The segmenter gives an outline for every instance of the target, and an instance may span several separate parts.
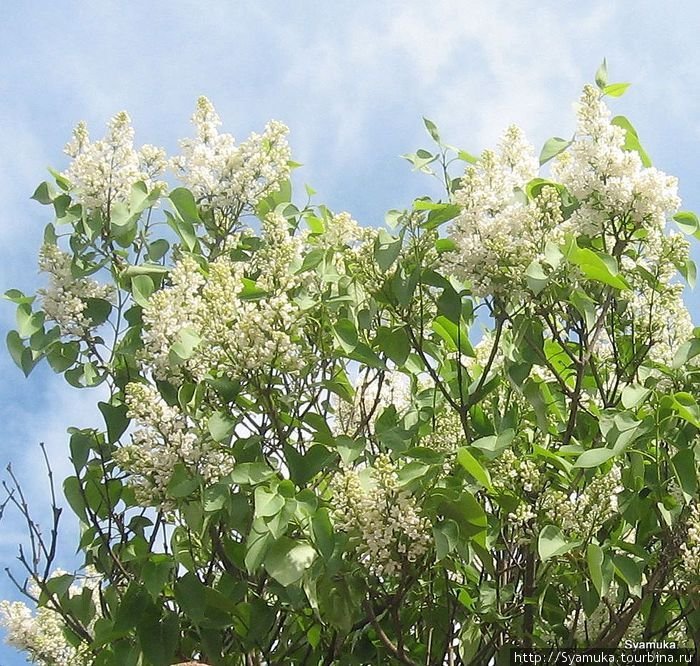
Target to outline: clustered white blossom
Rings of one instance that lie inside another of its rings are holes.
[[[691,514],[687,524],[688,530],[686,542],[681,545],[681,555],[683,570],[691,579],[696,580],[700,577],[700,505],[694,503],[691,510]]]
[[[544,479],[536,463],[530,458],[519,456],[511,449],[506,449],[491,467],[493,477],[494,487],[499,489],[512,491],[519,494],[523,492],[530,493],[536,492],[541,489]]]
[[[518,499],[518,505],[506,516],[509,522],[522,525],[529,523],[536,515],[533,505],[534,494],[540,491],[544,482],[544,477],[533,460],[523,456],[519,456],[511,449],[506,449],[491,467],[490,471],[495,491],[513,493]]]
[[[286,139],[288,128],[280,122],[270,121],[261,135],[254,133],[244,142],[237,146],[232,135],[217,131],[221,121],[211,102],[205,97],[200,97],[192,121],[196,129],[196,137],[181,140],[182,154],[171,161],[175,171],[186,187],[191,190],[203,209],[213,208],[241,210],[245,206],[253,207],[265,196],[279,189],[280,184],[289,176],[290,151]]]
[[[540,216],[537,207],[528,204],[522,196],[516,196],[516,190],[523,190],[526,184],[536,176],[538,167],[533,148],[525,140],[521,131],[511,126],[506,132],[497,151],[484,151],[478,164],[468,168],[462,178],[460,188],[455,195],[455,202],[463,209],[452,225],[450,234],[457,246],[456,251],[446,254],[445,263],[457,276],[470,282],[475,294],[483,296],[512,286],[511,276],[522,272],[542,249],[544,236],[539,230]]]
[[[676,211],[680,203],[677,193],[677,180],[652,167],[644,167],[640,156],[637,152],[624,149],[626,137],[625,129],[612,123],[610,111],[601,98],[600,92],[593,85],[586,85],[578,106],[578,122],[575,139],[569,149],[558,157],[552,169],[553,175],[581,204],[576,216],[583,226],[579,231],[588,235],[600,231],[595,225],[600,221],[617,227],[625,221],[639,228],[643,227],[657,234],[663,231],[667,215]]]
[[[436,451],[451,453],[455,452],[457,448],[466,444],[465,436],[462,424],[458,414],[454,409],[444,408],[438,412],[434,419],[432,431],[420,440],[420,445]]]
[[[673,234],[666,236],[656,236],[645,240],[645,256],[641,256],[634,262],[628,257],[623,257],[623,266],[635,264],[652,274],[658,280],[653,287],[643,276],[631,272],[630,279],[632,294],[627,306],[627,315],[634,324],[635,336],[650,343],[649,358],[655,362],[670,365],[678,347],[692,336],[693,328],[692,320],[683,300],[683,285],[675,280],[675,266],[684,265],[689,256],[689,244],[686,238],[680,234]]]
[[[129,418],[134,419],[139,426],[132,435],[132,443],[115,450],[114,459],[119,466],[130,474],[130,482],[135,489],[140,501],[148,503],[165,501],[167,497],[167,487],[172,478],[176,465],[181,464],[189,471],[200,475],[206,484],[212,484],[232,471],[234,462],[232,456],[220,447],[208,441],[197,432],[178,408],[167,404],[153,386],[140,383],[127,384],[126,397]]]
[[[65,146],[65,152],[74,159],[63,175],[70,183],[70,191],[80,203],[88,209],[100,208],[106,210],[116,203],[128,202],[132,187],[137,182],[144,182],[149,189],[158,188],[165,191],[165,183],[156,179],[164,170],[167,164],[165,152],[161,149],[147,144],[138,151],[133,146],[134,133],[129,115],[122,111],[110,119],[107,135],[102,139],[91,143],[86,125],[82,122],[75,128],[72,140]]]
[[[323,246],[331,248],[342,248],[353,245],[362,237],[362,230],[358,223],[352,217],[349,212],[342,212],[331,216],[326,222],[324,233],[319,236],[319,241]]]
[[[559,195],[555,187],[544,185],[535,196],[527,197],[524,192],[529,181],[537,176],[538,169],[533,150],[516,127],[508,128],[497,151],[485,151],[477,165],[467,168],[454,200],[463,209],[452,225],[450,233],[458,248],[445,256],[445,264],[459,277],[468,280],[476,296],[507,295],[524,283],[525,272],[532,261],[548,264],[544,252],[547,241],[561,243],[569,233],[574,236],[602,236],[610,252],[617,241],[630,242],[635,231],[644,228],[644,243],[655,242],[663,236],[666,219],[678,209],[677,180],[654,168],[644,166],[638,153],[625,149],[626,130],[612,123],[610,112],[593,86],[586,86],[578,106],[578,125],[572,145],[556,158],[552,167],[552,177],[574,197],[576,208],[565,221]]]
[[[563,530],[572,536],[586,537],[592,534],[618,512],[618,494],[624,490],[621,481],[621,469],[615,464],[607,473],[595,476],[580,493],[574,492],[568,495],[561,490],[549,489],[545,492],[542,502],[542,508],[543,516],[547,522],[560,526]]]
[[[28,659],[38,666],[87,666],[91,661],[91,657],[85,648],[77,648],[70,644],[64,634],[64,621],[58,612],[47,606],[38,607],[35,613],[23,602],[0,601],[0,624],[7,632],[5,642],[10,646],[27,654]],[[70,596],[77,596],[86,588],[93,591],[93,600],[95,600],[100,578],[92,569],[88,568],[79,583],[71,585],[69,592]],[[31,581],[29,587],[29,593],[35,598],[39,598],[40,592],[37,582]],[[100,617],[99,604],[95,604],[96,614],[88,629],[92,627],[95,621]],[[52,574],[51,579],[67,573],[58,569]]]
[[[286,221],[278,216],[272,216],[263,224],[263,234],[266,244],[252,261],[253,269],[260,273],[256,285],[267,292],[264,296],[254,299],[242,299],[245,264],[223,255],[209,264],[205,272],[191,256],[186,255],[176,264],[170,274],[170,285],[154,293],[143,312],[145,326],[143,359],[160,379],[175,374],[184,366],[198,380],[210,373],[238,374],[274,366],[283,370],[295,370],[302,366],[301,347],[294,340],[301,324],[302,311],[287,291],[295,282],[289,265],[298,257],[298,246],[286,230]],[[173,367],[171,349],[185,335],[194,336],[197,342],[189,357],[179,366]]]
[[[114,290],[110,285],[103,285],[87,277],[74,277],[71,270],[72,257],[53,244],[44,244],[40,252],[39,261],[40,270],[49,274],[49,284],[47,288],[40,288],[38,292],[47,320],[56,322],[63,336],[83,337],[93,325],[85,313],[88,298],[110,300]]]
[[[381,578],[398,576],[406,563],[416,562],[427,553],[432,542],[430,521],[420,515],[418,504],[413,496],[399,487],[396,466],[386,454],[380,454],[364,474],[354,469],[344,468],[335,475],[331,482],[334,509],[333,515],[337,529],[348,533],[354,538],[359,560],[371,574]]]

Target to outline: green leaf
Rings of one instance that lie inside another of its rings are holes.
[[[42,182],[36,189],[30,198],[38,202],[43,205],[51,204],[56,196],[56,193],[50,183],[46,182]]]
[[[348,356],[351,359],[359,362],[369,367],[383,370],[387,369],[386,364],[382,360],[369,346],[364,343],[360,342],[357,346]]]
[[[185,188],[179,187],[170,192],[169,197],[175,208],[183,220],[191,224],[195,224],[201,222],[196,202],[191,192]]]
[[[340,319],[333,329],[336,339],[345,353],[348,354],[352,353],[356,348],[358,344],[358,335],[354,323],[348,319]]]
[[[71,454],[71,460],[74,466],[78,470],[82,470],[86,463],[88,458],[89,452],[93,445],[94,441],[93,436],[84,431],[75,431],[71,436],[69,445]]]
[[[421,225],[424,229],[432,230],[437,228],[446,222],[456,217],[461,212],[461,208],[455,204],[428,201],[421,199],[414,200],[414,210],[425,210],[429,211],[427,218]]]
[[[15,289],[10,289],[5,292],[3,296],[4,298],[13,302],[17,304],[21,304],[25,303],[30,304],[35,300],[36,296],[27,296],[19,290]]]
[[[22,355],[25,349],[24,344],[18,332],[13,330],[11,330],[6,337],[6,344],[11,357],[17,366],[22,370]]]
[[[271,492],[263,487],[259,486],[255,488],[254,499],[255,507],[254,518],[268,518],[276,515],[281,511],[285,504],[285,499],[280,495],[275,492]]]
[[[103,416],[107,427],[108,439],[109,443],[114,443],[118,441],[121,436],[126,430],[129,424],[130,420],[127,415],[127,406],[123,404],[119,405],[114,405],[104,402],[99,402],[98,407]]]
[[[630,86],[630,83],[613,83],[605,86],[602,91],[604,95],[608,95],[612,97],[619,97],[623,95]]]
[[[159,612],[155,610],[141,617],[137,626],[137,632],[143,655],[151,666],[170,666],[173,662],[179,635],[179,622],[178,617],[174,612],[164,609],[165,617],[161,618]]]
[[[603,59],[602,63],[597,70],[595,76],[595,82],[598,87],[601,91],[608,85],[608,76],[606,59]]]
[[[438,253],[441,254],[455,251],[457,248],[456,242],[452,239],[448,238],[440,238],[435,241],[435,247]]]
[[[467,664],[471,664],[478,651],[482,639],[482,635],[478,620],[469,618],[460,629],[458,640],[458,651],[460,659],[460,663]]]
[[[269,549],[264,559],[264,566],[269,575],[286,588],[300,580],[304,573],[313,563],[316,557],[316,551],[311,545],[293,540],[286,537],[280,537]]]
[[[404,365],[410,352],[411,347],[408,335],[404,327],[398,327],[391,329],[383,326],[378,329],[374,344],[391,360],[399,367]]]
[[[81,521],[85,522],[85,503],[82,492],[80,480],[74,476],[68,476],[63,483],[63,489],[65,497],[73,511]]]
[[[153,277],[154,281],[158,279],[167,273],[168,273],[169,269],[158,264],[144,263],[137,265],[130,265],[124,270],[123,275],[126,278],[132,278],[139,275],[148,275]]]
[[[228,476],[232,483],[243,485],[256,485],[270,479],[276,472],[265,463],[261,462],[245,462],[236,465],[234,469]]]
[[[684,263],[678,265],[678,268],[681,274],[684,278],[691,289],[695,288],[697,281],[697,266],[692,259],[686,259]]]
[[[333,554],[335,546],[335,536],[327,508],[321,508],[312,516],[311,526],[314,543],[318,551],[324,559],[329,560]]]
[[[673,467],[680,486],[688,503],[696,496],[697,488],[697,478],[695,457],[693,449],[682,449],[675,454],[672,459]]]
[[[235,419],[231,415],[230,413],[223,411],[217,411],[209,417],[207,424],[209,432],[214,440],[217,442],[223,442],[229,440],[231,436],[236,423]]]
[[[692,338],[692,339],[682,344],[678,349],[672,361],[672,367],[677,369],[683,366],[691,359],[700,354],[700,338]]]
[[[560,529],[553,525],[547,525],[541,531],[538,538],[538,553],[542,563],[553,557],[564,554],[569,551],[577,545],[576,543],[567,541]]]
[[[621,127],[626,130],[626,136],[624,145],[624,149],[631,152],[635,152],[639,155],[643,165],[648,168],[652,166],[651,160],[646,152],[642,147],[636,131],[628,119],[623,116],[616,116],[611,120],[611,124]]]
[[[640,405],[648,396],[651,392],[651,390],[637,384],[630,384],[624,388],[621,395],[621,399],[623,406],[627,409],[631,409]]]
[[[470,357],[475,357],[475,352],[471,344],[467,333],[463,326],[459,326],[441,314],[432,321],[431,327],[434,332],[447,343],[447,349],[450,351],[458,351]]]
[[[597,467],[614,457],[615,453],[612,449],[604,448],[597,448],[586,451],[579,456],[573,466],[576,468],[588,469],[589,468]]]
[[[569,262],[579,268],[585,276],[593,280],[604,283],[621,290],[629,290],[630,288],[626,281],[618,274],[618,267],[615,258],[609,255],[586,248],[579,248],[575,239],[571,238],[564,249],[564,255]]]
[[[147,255],[149,260],[153,262],[159,262],[166,254],[170,247],[168,241],[164,239],[158,239],[148,244],[148,251]]]
[[[158,200],[161,194],[160,188],[156,187],[149,192],[146,185],[142,180],[132,184],[132,188],[130,193],[129,208],[132,215],[137,215],[148,208],[152,207]]]
[[[184,498],[189,496],[197,488],[199,484],[197,479],[192,477],[186,467],[183,464],[179,463],[175,465],[173,473],[167,485],[167,494],[174,498]]]
[[[603,572],[602,568],[604,560],[604,554],[602,549],[597,544],[589,543],[586,552],[586,556],[588,568],[591,580],[599,595],[602,597],[604,593],[603,580]]]
[[[112,310],[112,304],[105,299],[95,298],[86,298],[86,307],[84,312],[93,326],[99,326],[106,322]]]
[[[691,211],[680,211],[672,217],[679,227],[686,235],[692,235],[700,230],[700,221],[695,213]]]
[[[539,156],[539,161],[541,166],[563,152],[571,145],[572,141],[557,137],[553,137],[546,141]]]
[[[671,405],[673,409],[679,417],[698,428],[700,428],[700,409],[694,398],[690,393],[682,392],[678,392],[673,396]]]
[[[441,144],[441,142],[438,129],[435,123],[427,118],[423,117],[423,121],[426,128],[428,132],[431,137],[437,144]]]
[[[512,429],[508,429],[497,435],[492,435],[480,438],[471,443],[471,447],[492,453],[499,453],[509,446],[515,435],[515,431]]]
[[[639,564],[629,556],[620,554],[613,556],[613,564],[615,572],[627,585],[631,595],[641,597],[642,570]]]
[[[392,266],[400,254],[402,242],[401,238],[395,238],[383,229],[380,229],[378,233],[374,248],[374,258],[383,274]]]
[[[197,246],[198,240],[195,231],[193,223],[165,211],[166,219],[168,224],[177,234],[189,252],[194,251]]]
[[[285,443],[283,447],[286,461],[289,469],[291,479],[300,487],[302,487],[333,460],[336,455],[321,444],[314,444],[303,454],[299,453],[292,445]]]
[[[531,262],[525,272],[526,279],[528,286],[533,293],[537,295],[544,289],[549,279],[542,266],[537,260]]]
[[[164,554],[153,554],[142,568],[141,575],[144,585],[155,602],[162,592],[165,585],[169,580],[174,568],[174,564],[169,556]]]
[[[74,341],[66,343],[60,343],[53,345],[47,353],[47,359],[51,368],[57,373],[62,373],[75,364],[78,358],[80,350],[80,346],[78,342]]]
[[[171,354],[176,356],[175,362],[178,364],[190,358],[201,341],[200,337],[194,329],[187,327],[179,330],[177,337],[170,350]]]
[[[131,278],[131,287],[132,295],[137,304],[141,305],[143,307],[147,307],[151,296],[155,287],[154,283],[151,277],[147,275],[137,275]]]
[[[203,508],[206,513],[211,513],[219,511],[225,507],[231,497],[231,488],[227,484],[221,483],[216,483],[216,484],[208,486],[204,489],[203,500]]]
[[[434,155],[423,149],[419,149],[414,153],[404,154],[400,156],[410,162],[413,166],[414,170],[418,170],[429,174],[433,171],[427,166],[437,159],[437,155]]]
[[[457,460],[462,467],[480,484],[489,490],[492,490],[490,476],[488,472],[471,453],[466,447],[460,447],[457,452]]]
[[[29,303],[22,303],[18,305],[16,313],[16,322],[19,335],[23,338],[29,337],[42,328],[45,316],[41,311],[33,313]]]

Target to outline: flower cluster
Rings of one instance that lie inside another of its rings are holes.
[[[93,325],[86,313],[88,299],[110,299],[113,293],[113,287],[101,284],[89,278],[73,276],[71,268],[72,261],[70,255],[62,251],[55,245],[45,244],[40,251],[39,266],[41,271],[50,275],[49,287],[38,291],[46,318],[57,323],[63,336],[83,337]]]
[[[110,120],[107,135],[102,139],[91,143],[85,123],[81,123],[75,128],[72,140],[65,146],[65,152],[74,159],[63,175],[70,182],[70,190],[85,208],[109,210],[113,204],[128,202],[133,184],[143,181],[148,188],[167,189],[164,182],[156,180],[166,167],[167,159],[163,150],[150,145],[143,146],[139,152],[133,146],[134,131],[129,116],[126,112],[120,112]]]
[[[544,235],[538,234],[539,218],[537,208],[516,194],[516,190],[522,191],[538,170],[533,148],[526,142],[519,128],[511,127],[506,131],[498,151],[484,151],[478,164],[467,169],[461,181],[460,188],[455,195],[455,202],[463,209],[452,225],[450,233],[457,247],[455,251],[447,254],[445,260],[448,267],[459,277],[469,281],[475,294],[484,296],[512,286],[511,276],[522,272],[542,249]]]
[[[420,445],[434,450],[446,453],[453,453],[458,448],[466,444],[465,436],[462,424],[458,414],[454,409],[444,408],[437,413],[432,424],[432,431],[420,440]]]
[[[526,457],[520,457],[511,449],[506,449],[491,467],[490,471],[494,488],[497,492],[509,492],[518,498],[518,504],[507,516],[507,520],[511,523],[522,525],[529,523],[536,515],[534,508],[534,494],[540,491],[544,483],[544,477],[533,460]]]
[[[690,517],[687,523],[688,530],[686,542],[681,545],[681,554],[683,569],[686,574],[693,579],[700,577],[700,504],[693,504]]]
[[[645,167],[638,152],[625,150],[626,128],[612,122],[610,111],[601,99],[600,93],[594,86],[588,85],[584,89],[578,108],[578,123],[575,139],[569,149],[558,158],[553,167],[553,174],[581,204],[576,218],[584,225],[580,232],[590,235],[596,232],[595,222],[601,220],[614,226],[629,223],[638,228],[642,227],[658,232],[664,229],[667,215],[676,211],[679,205],[676,179],[650,167]]]
[[[356,541],[356,547],[360,562],[374,575],[382,579],[399,575],[406,564],[418,561],[428,552],[432,541],[429,521],[420,515],[418,505],[414,497],[399,488],[396,466],[386,454],[380,454],[373,465],[362,472],[350,469],[343,469],[334,476],[331,483],[336,527],[340,530],[349,533]]]
[[[524,457],[518,457],[512,449],[506,449],[491,467],[491,473],[494,479],[494,488],[510,491],[517,494],[537,492],[541,489],[544,479],[536,463],[531,459]]]
[[[159,378],[175,375],[184,367],[197,379],[202,379],[207,373],[237,375],[274,366],[282,370],[296,370],[302,365],[301,348],[295,340],[303,314],[287,290],[295,284],[290,265],[298,255],[297,247],[286,231],[286,222],[275,217],[267,220],[263,227],[264,246],[252,261],[253,268],[258,275],[256,286],[265,292],[254,299],[243,297],[245,263],[233,261],[228,256],[221,256],[209,264],[205,272],[191,256],[183,256],[170,273],[170,285],[153,294],[143,313],[145,326],[143,359]],[[171,350],[184,336],[193,341],[187,355],[178,366],[173,367]],[[285,224],[285,230],[280,234],[280,224]]]
[[[206,440],[194,431],[180,410],[166,403],[155,388],[147,384],[133,383],[127,386],[126,394],[129,417],[134,419],[139,426],[132,435],[132,444],[121,447],[114,454],[114,460],[119,466],[130,474],[130,480],[141,502],[150,503],[154,501],[163,502],[167,495],[167,488],[176,466],[181,463],[189,472],[198,473],[206,484],[214,483],[233,470],[233,458],[223,449]]]
[[[262,198],[279,189],[280,185],[289,175],[290,152],[286,138],[288,128],[275,120],[269,123],[261,135],[254,133],[246,141],[237,146],[232,135],[217,131],[221,121],[211,102],[205,97],[200,97],[192,121],[196,129],[196,137],[181,140],[182,154],[171,161],[175,171],[186,187],[190,189],[203,208],[208,209],[213,208],[240,211],[245,207],[254,207]]]
[[[557,525],[572,536],[586,537],[592,534],[618,512],[618,494],[624,489],[621,483],[621,470],[616,464],[608,472],[594,477],[580,493],[572,493],[568,495],[561,490],[551,489],[546,492],[543,498],[542,505],[543,515],[546,521]]]
[[[552,168],[552,175],[558,184],[528,189],[528,182],[535,178],[538,170],[533,151],[517,128],[508,129],[497,151],[484,151],[477,165],[467,168],[454,199],[462,211],[451,226],[450,234],[456,245],[456,250],[445,255],[446,266],[459,277],[470,282],[476,296],[507,295],[518,285],[523,285],[525,273],[532,261],[548,264],[544,254],[547,242],[561,243],[568,236],[599,236],[610,250],[619,243],[627,244],[640,237],[646,245],[662,239],[667,217],[678,209],[677,180],[654,168],[645,166],[639,153],[628,149],[626,128],[614,121],[598,90],[588,85],[584,90],[578,108],[578,124],[575,137],[568,149],[558,156]],[[575,205],[564,217],[560,189],[568,193]],[[633,236],[640,230],[644,230],[643,236]]]
[[[26,653],[29,659],[38,666],[87,666],[91,661],[91,657],[84,648],[76,648],[66,638],[64,632],[65,625],[61,616],[57,611],[47,606],[40,606],[34,614],[24,602],[0,601],[0,625],[7,631],[6,644]],[[95,599],[100,579],[93,570],[89,570],[78,584],[72,585],[69,592],[71,596],[77,596],[86,588],[92,590]],[[34,581],[29,584],[29,593],[37,599],[40,594],[39,587]],[[52,578],[66,573],[58,570],[52,574]],[[100,616],[98,604],[96,610],[94,623]]]

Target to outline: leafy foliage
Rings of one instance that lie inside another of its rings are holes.
[[[19,635],[18,606],[2,606],[11,640],[37,662],[165,666],[194,658],[211,665],[418,663],[507,663],[507,646],[616,646],[624,640],[669,637],[700,647],[698,476],[700,412],[697,402],[699,337],[683,307],[677,275],[695,276],[685,237],[664,231],[678,207],[674,181],[652,167],[629,120],[610,117],[600,95],[620,96],[628,84],[608,84],[605,64],[582,96],[576,136],[546,142],[538,163],[552,162],[552,181],[539,177],[537,157],[517,130],[509,129],[499,150],[478,157],[443,144],[434,122],[423,121],[436,148],[405,156],[415,168],[438,178],[445,185],[445,200],[417,199],[409,210],[391,212],[392,229],[361,228],[347,213],[335,214],[322,205],[293,203],[284,128],[275,123],[239,146],[217,130],[219,119],[208,100],[200,100],[194,118],[197,135],[172,162],[185,187],[170,189],[158,178],[166,158],[152,146],[135,151],[125,113],[114,118],[105,141],[90,143],[82,126],[75,131],[70,169],[38,187],[33,198],[55,212],[41,257],[50,286],[31,297],[13,289],[5,295],[17,305],[17,328],[7,338],[10,355],[26,375],[44,359],[74,387],[108,386],[102,430],[71,429],[70,454],[75,473],[62,483],[66,500],[79,519],[88,585],[52,571],[59,512],[49,544],[30,522],[33,557],[20,551],[39,607],[59,624],[50,637],[37,615],[35,635]],[[683,233],[697,234],[697,217],[684,212],[675,216]],[[7,501],[27,513],[17,482]],[[60,659],[41,651],[44,644],[63,645]]]

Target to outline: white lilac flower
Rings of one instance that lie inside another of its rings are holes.
[[[448,270],[470,283],[475,294],[483,296],[507,289],[512,289],[514,275],[519,275],[519,283],[523,272],[544,247],[545,234],[542,227],[547,221],[547,216],[541,213],[539,207],[527,201],[522,193],[527,183],[537,175],[537,164],[533,148],[527,143],[518,127],[512,127],[507,130],[497,151],[485,151],[477,164],[467,168],[454,199],[461,209],[461,213],[452,223],[450,234],[456,245],[456,251],[446,254],[444,262]],[[554,195],[547,188],[546,210],[551,210]]]
[[[71,270],[72,257],[54,245],[45,244],[40,251],[39,266],[41,271],[49,274],[49,287],[37,290],[47,320],[55,322],[59,327],[62,335],[81,337],[94,326],[86,314],[87,300],[91,298],[110,300],[113,294],[113,286],[103,285],[87,277],[74,277]]]
[[[621,483],[621,469],[615,464],[607,473],[595,476],[580,493],[573,492],[568,495],[560,490],[550,489],[546,491],[542,500],[542,517],[546,522],[560,526],[564,532],[571,535],[585,538],[596,532],[604,523],[618,512],[618,496],[624,489]]]
[[[5,642],[10,646],[27,654],[28,659],[38,666],[86,666],[93,660],[85,647],[74,647],[65,637],[64,630],[65,624],[60,614],[47,606],[38,607],[34,613],[24,602],[0,601],[0,624],[7,632]],[[85,588],[93,590],[93,602],[97,602],[97,593],[101,579],[92,569],[88,569],[78,582],[71,585],[69,592],[71,597],[80,595]],[[99,603],[95,603],[95,616],[87,628],[91,629],[101,616]],[[39,598],[39,589],[35,582],[31,582],[28,589],[34,598]],[[51,577],[60,576],[66,572],[54,571]]]
[[[301,347],[295,340],[299,332],[303,312],[288,292],[298,282],[290,268],[301,254],[297,240],[289,236],[285,219],[273,215],[263,223],[263,246],[251,261],[250,268],[258,274],[257,286],[265,292],[259,299],[243,299],[245,264],[221,255],[204,270],[192,257],[186,256],[177,262],[170,276],[170,285],[154,293],[143,312],[145,327],[143,361],[160,378],[179,375],[183,367],[199,380],[209,373],[233,375],[256,371],[274,366],[282,370],[295,370],[302,366]],[[173,366],[171,348],[187,334],[197,341],[190,355],[178,366]]]
[[[167,404],[154,387],[144,384],[132,383],[127,385],[126,396],[129,417],[135,420],[138,427],[132,435],[132,443],[115,450],[114,460],[122,469],[130,473],[130,481],[141,501],[148,503],[162,503],[167,501],[167,488],[177,464],[181,464],[189,471],[200,475],[206,484],[214,483],[233,470],[233,458],[219,446],[204,439],[178,408]]]
[[[106,137],[91,143],[85,123],[80,122],[73,132],[73,137],[64,150],[73,160],[63,175],[69,181],[71,194],[87,209],[101,209],[105,211],[115,204],[128,202],[133,184],[143,181],[149,189],[158,188],[163,190],[166,184],[156,179],[163,171],[167,163],[165,152],[161,149],[148,145],[137,151],[133,144],[134,133],[129,115],[121,111],[110,120]]]
[[[355,470],[344,468],[334,476],[331,482],[334,509],[333,516],[337,528],[351,535],[354,540],[359,561],[372,574],[383,579],[399,576],[406,563],[414,563],[424,556],[431,547],[432,541],[429,521],[420,515],[418,504],[413,496],[398,487],[398,475],[395,465],[385,454],[381,454],[363,476]]]
[[[200,97],[192,121],[196,129],[196,137],[181,140],[182,154],[172,160],[175,172],[204,208],[232,209],[240,212],[245,206],[254,207],[262,198],[279,189],[281,184],[289,175],[290,151],[286,139],[288,128],[275,120],[268,123],[261,135],[254,133],[244,142],[237,145],[232,135],[217,131],[221,121],[212,104],[206,97]]]

